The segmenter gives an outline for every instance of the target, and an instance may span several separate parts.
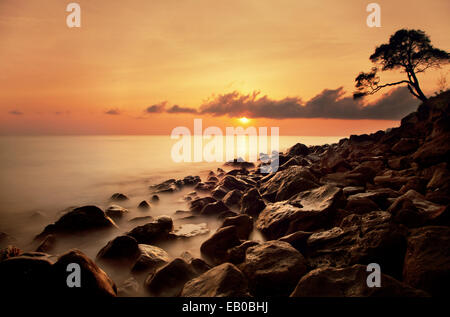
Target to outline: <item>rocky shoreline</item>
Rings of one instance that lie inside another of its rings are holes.
[[[0,290],[6,294],[105,296],[182,296],[186,297],[313,296],[448,296],[450,279],[450,190],[449,186],[450,128],[450,91],[425,101],[415,112],[402,119],[400,127],[367,135],[352,135],[336,144],[308,147],[299,143],[278,156],[279,171],[267,175],[259,173],[259,167],[247,162],[229,162],[226,167],[211,171],[204,182],[198,176],[189,176],[179,180],[171,179],[149,188],[149,200],[140,203],[139,208],[147,210],[164,194],[176,192],[181,188],[192,187],[193,191],[185,196],[190,210],[177,211],[177,216],[187,220],[199,217],[210,217],[221,221],[223,225],[200,245],[201,259],[186,252],[172,259],[160,244],[180,239],[188,239],[209,232],[204,224],[188,224],[183,228],[175,228],[171,217],[163,216],[138,219],[146,223],[121,233],[120,220],[127,211],[119,203],[127,199],[126,195],[117,192],[111,198],[113,205],[105,211],[95,206],[84,206],[71,210],[36,236],[36,250],[22,250],[12,245],[11,237],[1,232],[0,243],[7,246],[0,251]],[[56,240],[75,235],[87,235],[104,230],[117,232],[117,236],[99,250],[94,261],[78,250],[70,250],[57,257],[51,255],[52,247]],[[366,266],[376,262],[382,270],[381,287],[368,287]],[[67,265],[77,262],[81,269],[81,287],[67,287]],[[103,269],[112,268],[128,277],[117,285]],[[250,236],[255,229],[263,235],[265,241],[251,240]]]

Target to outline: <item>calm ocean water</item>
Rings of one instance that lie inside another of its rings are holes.
[[[209,170],[219,168],[223,163],[175,163],[171,158],[171,148],[177,141],[165,136],[35,136],[31,137],[0,137],[0,230],[16,237],[19,245],[25,245],[49,223],[55,221],[67,207],[94,204],[106,209],[109,205],[108,198],[115,192],[123,192],[131,198],[124,206],[131,211],[130,216],[142,216],[143,213],[135,208],[139,202],[150,197],[148,186],[171,178],[179,178],[189,175],[200,175],[204,180]],[[176,210],[187,210],[187,204],[181,197],[192,188],[179,193],[167,195],[161,199],[161,203],[152,207],[148,214],[153,216],[162,214],[173,215]],[[337,142],[341,137],[280,137],[279,142],[281,151],[298,142],[313,145]],[[127,226],[121,229],[128,230]]]

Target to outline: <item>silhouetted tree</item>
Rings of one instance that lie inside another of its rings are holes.
[[[388,43],[378,46],[370,57],[370,59],[376,66],[368,73],[361,72],[355,79],[357,91],[353,94],[355,99],[369,94],[373,94],[385,87],[406,84],[409,90],[414,96],[423,101],[427,99],[421,89],[416,75],[423,72],[429,68],[438,67],[442,64],[450,61],[450,55],[445,51],[436,48],[431,45],[429,37],[422,30],[413,30],[401,29],[391,36]],[[407,74],[407,79],[392,83],[380,84],[380,79],[377,73],[380,66],[382,71],[399,69]]]

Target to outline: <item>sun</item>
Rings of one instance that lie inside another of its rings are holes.
[[[245,117],[242,117],[238,119],[242,124],[246,124],[251,120]]]

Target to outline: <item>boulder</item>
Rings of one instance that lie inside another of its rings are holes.
[[[228,193],[228,189],[223,186],[217,186],[211,193],[212,197],[218,200],[222,199]]]
[[[257,296],[285,296],[290,294],[293,290],[299,279],[305,274],[307,269],[305,260],[301,253],[292,247],[289,243],[280,241],[267,241],[267,242],[248,248],[246,252],[245,261],[242,265],[242,270],[249,282],[249,288],[252,295]]]
[[[251,216],[255,216],[257,217],[260,213],[266,206],[257,188],[252,188],[243,195],[241,201],[240,206],[241,204],[241,208],[240,212],[244,214],[247,214]]]
[[[105,272],[101,269],[89,258],[85,254],[78,250],[72,250],[60,256],[52,268],[56,288],[58,292],[58,296],[82,296],[87,298],[98,297],[108,297],[117,295],[117,291],[115,283],[111,280]],[[67,282],[68,274],[67,269],[69,264],[72,263],[78,264],[80,266],[81,288],[74,287],[72,288],[67,287]]]
[[[331,226],[337,206],[342,198],[342,189],[331,185],[325,185],[318,188],[300,193],[287,202],[280,202],[269,205],[262,211],[257,220],[256,227],[269,239],[277,239],[285,235],[299,231],[303,231],[314,230]]]
[[[229,226],[222,228],[218,229],[212,236],[202,243],[200,250],[202,254],[206,259],[215,264],[220,264],[226,261],[228,256],[227,250],[233,247],[241,244],[239,239],[237,230],[235,226]]]
[[[330,147],[324,153],[320,164],[320,168],[326,173],[341,172],[345,172],[351,170],[351,167],[347,161],[334,149]]]
[[[159,297],[174,297],[179,296],[186,282],[196,277],[196,274],[189,264],[180,258],[177,258],[160,268],[154,273],[150,273],[146,280],[144,285],[150,296]]]
[[[359,194],[355,194],[348,197],[347,204],[345,208],[345,210],[355,213],[361,214],[369,212],[376,210],[380,210],[379,206],[372,200]]]
[[[55,235],[50,234],[45,237],[38,247],[37,246],[36,252],[41,252],[46,253],[54,249],[56,243],[56,239]]]
[[[419,144],[418,140],[414,138],[402,138],[392,147],[392,151],[395,153],[400,154],[408,154],[418,149]]]
[[[234,206],[239,205],[240,202],[242,197],[242,192],[239,190],[231,190],[223,197],[223,201],[225,204],[226,205],[230,207]]]
[[[203,208],[206,205],[210,203],[216,202],[217,200],[213,198],[208,196],[208,197],[199,198],[195,199],[190,202],[190,211],[200,213]]]
[[[173,222],[171,218],[167,216],[160,216],[155,220],[151,222],[141,226],[136,227],[126,234],[136,239],[139,244],[151,244],[157,242],[162,241],[168,238],[170,233],[173,229]]]
[[[225,263],[215,267],[186,283],[181,293],[181,297],[244,297],[248,296],[247,289],[247,282],[245,277],[241,271],[237,267],[230,263]]]
[[[170,262],[170,257],[166,251],[158,247],[150,245],[144,244],[139,244],[138,247],[139,251],[139,255],[132,268],[132,272],[140,274],[151,272],[154,272],[160,267]]]
[[[296,144],[287,150],[286,154],[289,156],[306,156],[311,153],[310,152],[309,148],[305,145],[300,143],[298,143]]]
[[[122,235],[124,236],[119,236],[110,241],[98,252],[97,256],[97,260],[106,262],[110,262],[122,264],[130,266],[134,263],[139,256],[140,252],[137,241],[133,237],[126,235]]]
[[[128,213],[128,210],[118,205],[111,205],[105,212],[106,216],[109,217],[115,221],[117,221],[123,218],[124,215]]]
[[[245,241],[241,244],[237,246],[231,248],[227,250],[228,255],[227,260],[229,262],[235,264],[239,264],[245,261],[245,254],[247,249],[253,246],[261,244],[259,242],[250,240],[246,240],[248,241]]]
[[[215,201],[217,202],[210,203],[205,205],[202,209],[200,213],[201,214],[206,216],[217,215],[225,211],[227,211],[229,210],[227,206],[221,201]]]
[[[110,218],[106,216],[103,210],[95,206],[84,206],[72,210],[65,214],[53,224],[46,226],[42,233],[41,233],[35,238],[40,239],[45,237],[49,234],[72,234],[96,229],[117,228],[114,222]]]
[[[282,237],[277,240],[279,240],[284,242],[288,242],[290,244],[296,249],[303,254],[306,251],[307,247],[307,242],[308,238],[312,235],[312,232],[300,231],[298,231],[291,234]]]
[[[110,198],[111,201],[125,201],[130,199],[125,195],[121,193],[114,193]]]
[[[183,224],[174,229],[174,230],[171,234],[176,237],[179,238],[189,238],[201,235],[207,234],[211,231],[208,228],[206,223],[200,223],[198,224]]]
[[[295,289],[290,296],[293,297],[424,297],[428,296],[425,292],[415,289],[404,283],[400,282],[386,274],[381,273],[381,287],[367,287],[367,278],[370,273],[366,271],[366,266],[356,264],[350,267],[342,268],[338,268],[328,267],[316,269],[311,271],[302,277],[298,283]]]
[[[221,227],[222,228],[230,226],[235,226],[236,228],[239,239],[245,240],[249,238],[250,235],[253,230],[253,218],[247,215],[237,215],[239,216],[225,218],[225,219]]]
[[[138,209],[145,210],[151,209],[150,208],[150,207],[149,203],[145,200],[144,200],[140,202],[138,206]]]
[[[407,247],[404,263],[403,272],[403,281],[414,287],[427,291],[433,296],[449,297],[450,291],[448,286],[450,282],[450,227],[446,226],[427,226],[421,228],[415,229],[408,238]]]
[[[242,180],[237,178],[231,175],[227,175],[221,180],[220,184],[229,190],[233,190],[235,189],[239,190],[244,191],[250,188],[251,186]]]

